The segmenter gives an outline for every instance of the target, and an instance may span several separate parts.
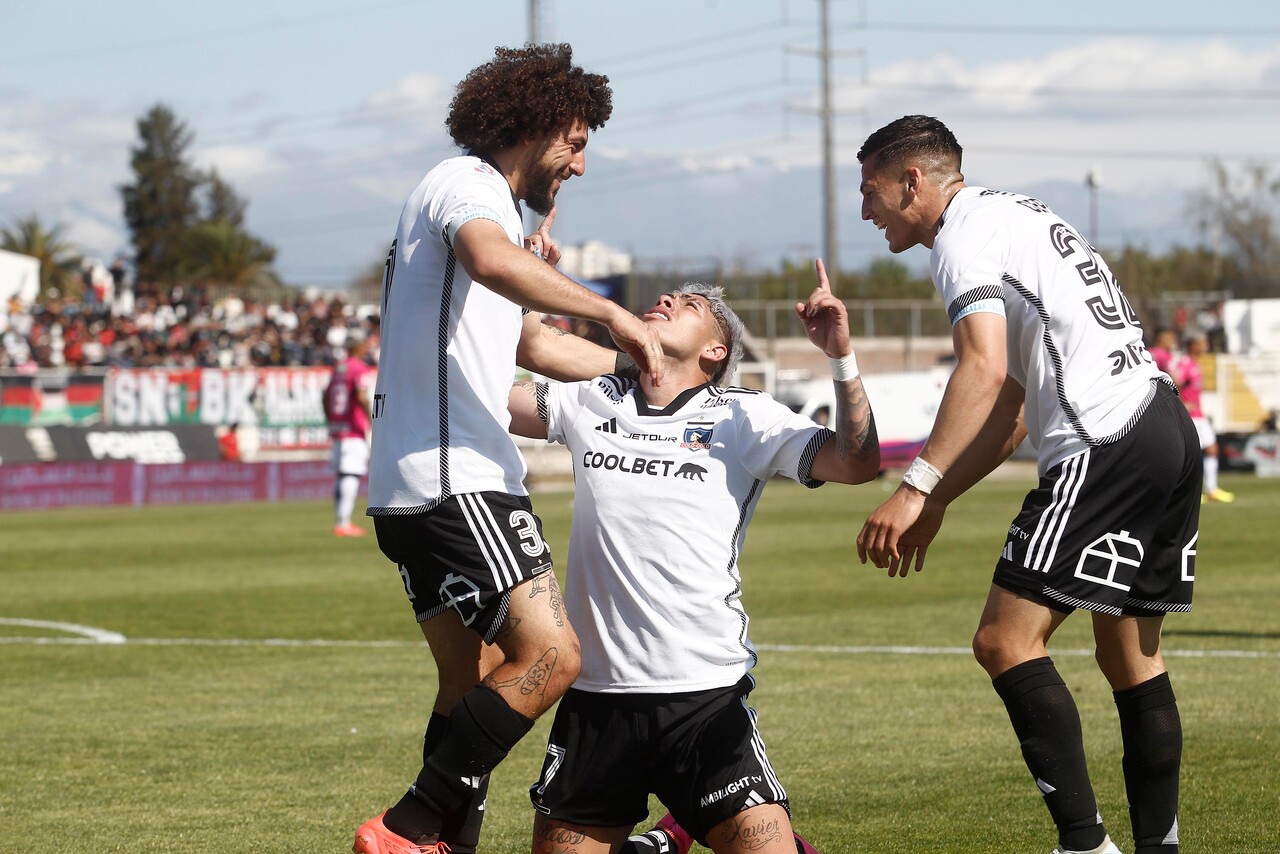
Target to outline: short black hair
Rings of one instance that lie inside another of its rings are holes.
[[[869,136],[857,154],[858,162],[863,163],[872,156],[876,157],[878,166],[900,162],[910,157],[922,156],[942,160],[954,159],[958,172],[961,165],[963,150],[952,132],[939,119],[921,115],[909,115],[896,120],[880,128]]]

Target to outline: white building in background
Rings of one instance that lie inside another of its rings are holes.
[[[586,241],[580,245],[572,246],[561,246],[561,259],[557,267],[564,274],[579,280],[591,280],[603,278],[608,276],[629,274],[632,269],[632,255],[612,248],[599,241]]]

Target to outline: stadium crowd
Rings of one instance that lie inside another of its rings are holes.
[[[348,335],[361,332],[377,349],[378,317],[345,302],[341,297],[297,297],[269,304],[233,295],[211,298],[203,289],[178,286],[169,289],[137,295],[125,311],[119,302],[81,301],[60,297],[46,298],[25,309],[14,299],[0,315],[0,367],[32,372],[44,368],[142,367],[213,368],[332,365],[342,357]]]

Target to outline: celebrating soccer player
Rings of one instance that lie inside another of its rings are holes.
[[[935,118],[908,115],[872,133],[860,151],[862,216],[882,229],[893,253],[921,244],[931,249],[931,273],[951,320],[957,360],[929,439],[896,492],[869,517],[857,539],[860,557],[899,576],[920,568],[949,503],[1002,462],[1026,435],[1038,451],[1039,485],[1027,495],[1000,556],[972,648],[1007,709],[1029,769],[1057,827],[1060,853],[1118,854],[1100,817],[1086,768],[1078,710],[1045,647],[1057,627],[1077,607],[1092,612],[1097,662],[1114,691],[1124,748],[1123,770],[1137,854],[1175,854],[1178,848],[1177,802],[1182,733],[1178,710],[1159,647],[1164,614],[1191,608],[1201,484],[1201,457],[1196,432],[1176,390],[1147,353],[1137,319],[1102,258],[1080,233],[1033,197],[965,185],[961,171],[961,148],[951,131]]]
[[[588,133],[604,125],[612,109],[607,78],[574,66],[569,45],[532,45],[519,49],[498,49],[494,60],[471,71],[459,86],[446,119],[452,138],[467,154],[446,160],[428,172],[403,209],[386,267],[382,297],[380,366],[374,398],[369,510],[382,552],[396,564],[439,673],[439,691],[425,735],[422,768],[410,789],[395,805],[357,830],[354,851],[369,854],[476,850],[489,773],[572,682],[578,671],[577,639],[563,615],[550,554],[524,488],[525,463],[508,432],[507,396],[517,364],[545,376],[578,380],[637,364],[660,379],[660,349],[656,333],[633,315],[555,271],[559,253],[548,231],[556,194],[566,180],[584,174]],[[633,360],[540,323],[539,311],[579,317],[603,323]],[[520,200],[549,219],[525,241]]]
[[[748,698],[756,654],[747,632],[738,562],[752,514],[770,477],[782,475],[814,488],[826,481],[860,484],[877,476],[880,454],[872,415],[849,340],[846,309],[831,292],[819,260],[819,287],[797,308],[811,340],[831,358],[837,402],[835,431],[819,426],[761,392],[726,385],[741,354],[742,325],[716,287],[694,282],[661,297],[643,319],[661,337],[665,369],[662,385],[612,375],[573,384],[519,384],[511,392],[512,430],[566,444],[574,462],[575,496],[566,580],[566,609],[581,638],[582,673],[557,708],[541,778],[530,791],[536,809],[533,852],[685,854],[694,838],[720,853],[792,854],[816,851],[793,834],[785,790],[765,751]],[[628,838],[636,822],[647,816],[649,793],[656,793],[671,812],[654,831]]]

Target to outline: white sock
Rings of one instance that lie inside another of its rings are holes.
[[[1211,493],[1217,491],[1218,487],[1218,475],[1219,461],[1216,455],[1206,454],[1203,459],[1203,488],[1206,493]]]
[[[336,491],[336,526],[350,525],[360,485],[360,477],[352,475],[341,475],[338,480]]]

